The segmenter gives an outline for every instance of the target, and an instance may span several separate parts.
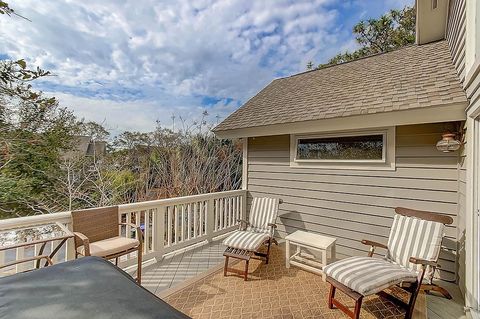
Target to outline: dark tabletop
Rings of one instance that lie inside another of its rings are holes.
[[[130,276],[109,262],[97,257],[85,257],[80,259],[63,263],[33,271],[0,278],[0,318],[19,319],[86,319],[135,318],[142,319],[165,318],[190,318],[166,303],[142,287],[138,286]]]

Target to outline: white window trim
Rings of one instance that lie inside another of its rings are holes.
[[[345,131],[322,133],[315,133],[296,135],[290,135],[290,167],[298,167],[302,168],[309,167],[315,168],[338,169],[378,170],[395,170],[395,127],[388,127],[386,128],[380,128],[372,130]],[[296,159],[298,139],[319,138],[339,137],[354,136],[365,136],[367,135],[383,135],[383,152],[381,160],[345,160],[323,159]]]

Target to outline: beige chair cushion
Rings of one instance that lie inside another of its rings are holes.
[[[123,237],[118,236],[111,238],[90,243],[90,255],[93,256],[103,257],[118,253],[138,246],[140,242],[136,239],[134,239]],[[80,254],[85,255],[84,253],[85,251],[84,246],[77,247],[77,252]]]

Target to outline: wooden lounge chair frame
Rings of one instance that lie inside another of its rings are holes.
[[[77,250],[80,246],[84,246],[84,256],[90,256],[90,243],[93,242],[119,236],[121,226],[129,226],[135,230],[136,237],[139,242],[138,246],[112,254],[101,257],[107,260],[115,259],[115,265],[118,265],[118,258],[133,252],[137,252],[137,283],[141,285],[142,263],[143,241],[143,235],[140,226],[129,223],[119,223],[119,219],[118,206],[106,207],[82,210],[72,211],[72,224],[75,237],[75,257],[83,256]]]
[[[264,260],[267,265],[269,262],[270,252],[272,243],[278,245],[278,241],[273,237],[273,233],[277,226],[276,224],[272,223],[268,223],[268,227],[270,227],[270,232],[271,234],[267,240],[263,242],[261,246],[267,245],[267,252],[263,253],[258,251],[252,251],[244,249],[239,249],[231,247],[227,247],[223,255],[225,257],[224,272],[224,276],[227,276],[228,272],[233,273],[243,276],[245,282],[248,280],[248,275],[249,263],[250,259]],[[245,261],[245,265],[244,270],[241,270],[229,267],[229,258],[239,259]],[[240,223],[239,230],[245,231],[250,224],[250,222],[246,220],[242,219],[238,219],[236,223]],[[282,204],[284,200],[279,199],[277,204]]]
[[[249,263],[250,259],[255,259],[264,260],[267,265],[269,262],[270,250],[272,243],[279,244],[271,235],[270,238],[261,245],[267,245],[267,252],[265,253],[260,252],[256,251],[251,251],[243,249],[238,249],[230,247],[227,247],[223,255],[225,258],[224,272],[224,276],[227,276],[228,272],[235,273],[243,276],[245,282],[248,280],[248,275]],[[245,261],[245,267],[243,271],[228,266],[230,257],[233,258],[243,260]],[[241,226],[240,230],[245,230],[248,225],[248,221],[244,220],[237,220],[237,222],[240,222]],[[277,225],[269,223],[269,227],[271,227],[272,231],[277,228]]]
[[[385,298],[406,310],[405,319],[411,319],[413,314],[415,303],[419,292],[423,290],[427,293],[431,291],[437,291],[450,300],[452,296],[443,288],[432,283],[426,284],[422,283],[428,266],[435,268],[439,267],[437,261],[429,261],[413,257],[409,257],[409,262],[415,264],[422,265],[422,269],[418,272],[417,281],[406,286],[397,286],[410,293],[409,303],[407,303],[384,291],[377,293],[381,297]],[[326,280],[330,283],[330,289],[328,301],[328,306],[331,310],[335,306],[353,319],[358,319],[360,314],[362,303],[364,296],[332,278],[327,276]],[[449,216],[431,212],[415,210],[401,207],[396,207],[395,212],[400,215],[441,223],[445,225],[449,225],[453,223],[453,219]],[[336,289],[338,289],[355,301],[355,305],[353,311],[336,299],[335,298]],[[371,246],[367,257],[372,257],[377,247],[380,248],[388,249],[387,245],[368,240],[362,240],[361,243]]]

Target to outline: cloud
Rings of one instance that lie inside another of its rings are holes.
[[[1,17],[0,22],[0,57],[25,58],[29,63],[51,70],[56,76],[38,81],[38,88],[60,97],[61,101],[87,119],[104,120],[118,129],[152,130],[155,119],[168,117],[177,112],[187,116],[194,116],[200,108],[207,108],[212,115],[216,112],[223,117],[254,94],[274,78],[302,71],[309,60],[323,62],[340,50],[354,48],[350,27],[366,12],[375,17],[393,6],[403,6],[404,0],[388,0],[384,3],[377,0],[339,2],[332,0],[285,0],[263,1],[225,0],[125,1],[108,0],[96,1],[46,0],[39,3],[33,0],[23,0],[9,3],[18,12],[32,21]],[[201,103],[209,96],[211,104]]]

